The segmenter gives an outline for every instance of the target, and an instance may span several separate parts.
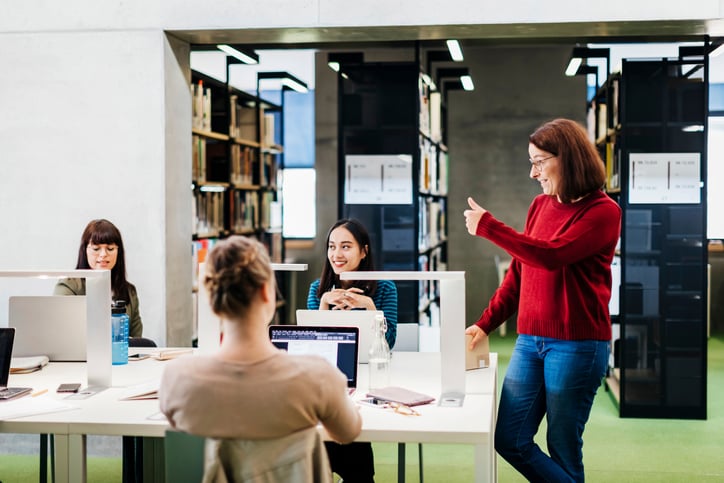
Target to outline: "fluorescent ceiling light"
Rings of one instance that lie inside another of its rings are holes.
[[[329,68],[336,72],[339,72],[340,68],[340,63],[335,61],[329,61],[328,64]]]
[[[689,126],[684,126],[682,129],[683,132],[703,132],[704,130],[704,126],[702,125],[687,125]]]
[[[470,75],[464,75],[460,77],[460,80],[462,84],[464,90],[468,91],[472,91],[474,90],[474,86],[473,81]]]
[[[448,49],[450,53],[452,60],[458,62],[464,60],[463,54],[460,46],[459,41],[452,39],[446,41]]]
[[[578,57],[574,57],[572,58],[571,58],[565,72],[566,77],[567,76],[575,76],[582,62],[582,59]]]
[[[307,93],[308,89],[306,85],[300,82],[295,79],[289,77],[281,78],[282,84],[298,92],[303,93]]]
[[[282,84],[282,88],[286,87],[301,93],[308,93],[308,88],[307,84],[288,72],[282,71],[276,71],[274,72],[257,72],[257,91],[260,92],[259,81],[266,80],[272,79]]]
[[[217,47],[218,49],[235,58],[246,64],[258,64],[258,56],[254,57],[248,53],[239,50],[226,44],[218,44]]]

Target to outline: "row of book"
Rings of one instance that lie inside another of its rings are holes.
[[[203,137],[196,135],[192,135],[192,180],[200,183],[205,182],[206,176],[206,141]]]
[[[216,236],[224,230],[224,192],[197,192],[194,197],[194,202],[192,205],[192,220],[193,234],[204,237],[209,236]]]
[[[257,116],[258,112],[255,106],[247,106],[239,103],[239,95],[230,95],[229,100],[229,136],[234,139],[251,141],[252,142],[258,142],[257,128],[258,124]]]
[[[275,187],[278,170],[278,153],[266,151],[261,154],[263,163],[259,163],[260,150],[255,147],[234,143],[229,147],[230,165],[228,180],[218,180],[240,186],[258,185]],[[209,141],[204,136],[192,135],[192,180],[197,183],[207,182],[208,174],[209,159],[222,160],[226,157],[226,143],[213,140]]]
[[[275,191],[248,191],[232,189],[228,191],[200,191],[194,194],[193,213],[193,234],[199,237],[214,237],[226,232],[224,219],[228,204],[229,230],[236,233],[248,233],[258,230],[280,229],[282,224],[281,203],[277,201]]]
[[[272,230],[281,229],[282,225],[282,209],[281,202],[276,200],[276,194],[271,191],[265,191],[260,193],[261,205],[260,211],[259,226],[265,230]]]
[[[239,233],[249,232],[255,230],[259,225],[259,197],[257,192],[253,191],[242,191],[234,190],[229,193],[230,199],[230,226],[232,231]]]
[[[419,148],[420,150],[420,162],[419,183],[420,191],[431,194],[442,195],[446,195],[448,190],[448,156],[446,151],[441,149],[439,145],[431,141],[424,136],[420,136]]]
[[[599,90],[596,96],[589,104],[587,112],[587,129],[590,140],[596,144],[600,145],[606,141],[611,132],[616,130],[619,124],[619,93],[620,77],[614,75]]]
[[[438,245],[445,239],[447,231],[446,222],[446,198],[433,199],[429,197],[419,196],[419,211],[418,216],[419,220],[418,243],[419,251],[422,252]]]
[[[235,185],[253,185],[260,175],[257,174],[258,166],[258,149],[247,146],[243,146],[238,144],[233,144],[230,151],[231,159],[231,163],[230,182]]]
[[[621,151],[617,144],[613,141],[608,141],[605,146],[605,155],[606,177],[606,190],[611,192],[620,190],[620,177]]]
[[[192,99],[192,127],[196,129],[207,131],[211,131],[211,88],[205,88],[201,79],[196,83],[191,83],[190,88]]]
[[[275,123],[275,119],[276,115],[273,113],[264,113],[262,119],[262,133],[261,140],[263,146],[277,146],[276,138]]]
[[[261,165],[260,180],[260,185],[271,187],[272,189],[276,188],[278,171],[278,154],[271,152],[262,152],[262,159],[263,161]]]
[[[221,238],[216,237],[211,238],[205,238],[193,240],[191,248],[192,254],[192,286],[197,289],[199,282],[199,264],[204,263],[208,253]],[[282,245],[283,241],[281,232],[266,233],[262,234],[260,240],[265,246],[269,252],[272,263],[282,263]],[[246,235],[257,237],[254,233],[250,233]]]
[[[418,81],[420,110],[419,115],[419,128],[422,133],[436,143],[442,141],[442,97],[440,92],[432,89],[431,81],[428,76],[421,74]]]
[[[443,246],[439,246],[429,252],[419,255],[418,260],[418,271],[447,271],[447,265],[444,261],[443,250]],[[421,280],[419,283],[419,292],[420,302],[418,308],[420,312],[428,311],[429,306],[439,300],[440,292],[439,281],[431,280]]]

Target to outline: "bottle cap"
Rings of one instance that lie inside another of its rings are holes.
[[[112,311],[112,314],[125,314],[126,312],[126,304],[124,300],[114,300],[116,301],[112,301],[111,307]]]

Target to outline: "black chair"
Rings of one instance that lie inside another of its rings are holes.
[[[122,479],[123,483],[141,483],[143,480],[143,437],[131,436],[122,436],[122,451],[123,455],[122,462]],[[153,340],[141,337],[129,337],[129,347],[136,347],[154,348],[158,346]]]
[[[156,343],[152,340],[147,338],[139,337],[129,337],[129,347],[157,347]]]

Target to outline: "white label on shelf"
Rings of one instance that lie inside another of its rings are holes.
[[[412,204],[412,155],[406,154],[398,155],[346,155],[344,198],[345,204]]]
[[[697,204],[701,202],[701,177],[700,152],[691,153],[629,153],[629,203],[634,204]]]

